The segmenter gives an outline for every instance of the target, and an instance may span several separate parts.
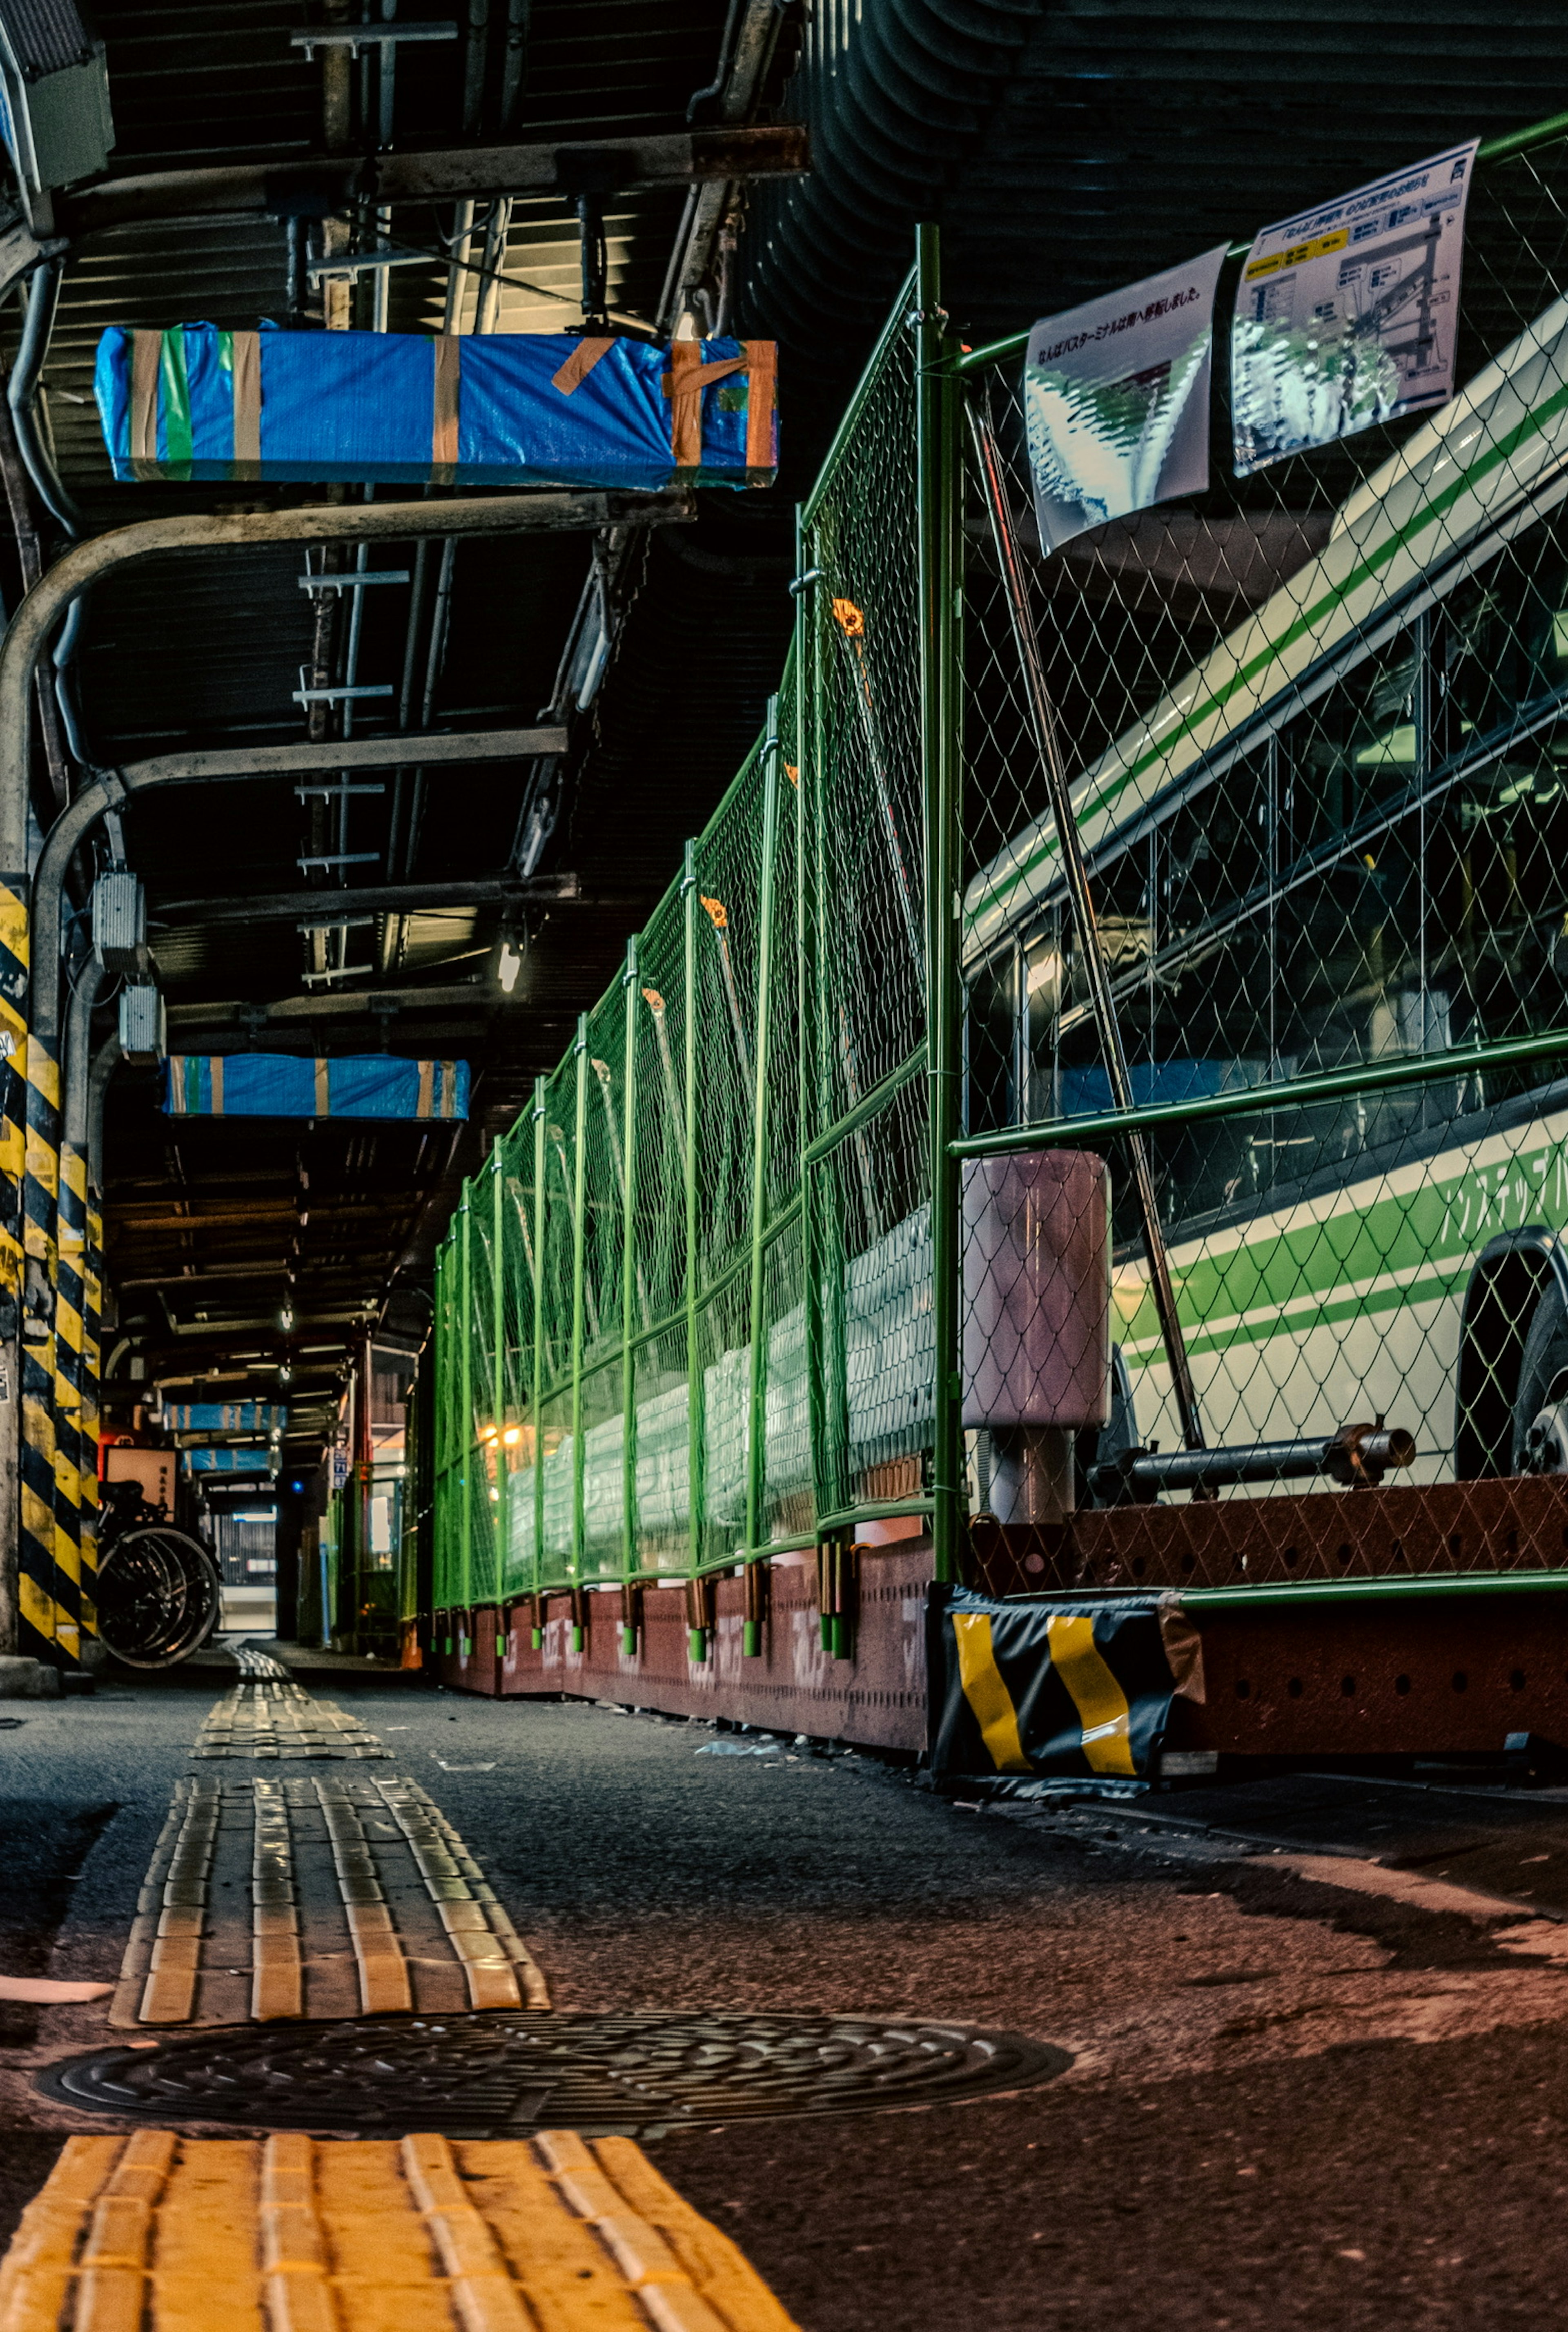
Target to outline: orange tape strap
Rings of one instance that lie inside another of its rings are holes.
[[[670,347],[670,370],[663,378],[664,394],[672,401],[672,456],[675,466],[701,466],[701,404],[699,374],[702,369],[700,343],[691,340],[676,340]]]
[[[672,401],[672,449],[675,467],[700,467],[702,457],[701,393],[705,387],[743,371],[752,375],[748,407],[748,466],[771,467],[771,421],[775,357],[773,343],[743,343],[747,355],[702,363],[700,344],[694,341],[674,341],[670,346],[671,371],[664,377],[664,395]],[[759,457],[752,449],[760,435],[756,412],[760,395],[766,425],[760,436],[767,450]],[[764,352],[760,394],[755,351]]]
[[[578,340],[571,356],[564,362],[552,378],[551,386],[563,395],[570,397],[604,355],[615,346],[615,339],[586,337]]]
[[[158,456],[158,395],[163,337],[160,330],[137,329],[132,335],[130,428],[130,453],[133,463],[157,464]]]
[[[236,330],[232,335],[232,362],[234,430],[233,461],[237,464],[259,465],[261,459],[261,407],[262,402],[260,335],[258,331]]]
[[[456,465],[459,456],[459,432],[461,340],[454,335],[440,334],[435,339],[432,448],[432,464],[438,467]]]

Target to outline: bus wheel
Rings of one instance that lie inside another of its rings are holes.
[[[1516,1473],[1561,1473],[1568,1470],[1568,1305],[1554,1284],[1541,1295],[1532,1317],[1523,1352],[1513,1423],[1513,1470]]]

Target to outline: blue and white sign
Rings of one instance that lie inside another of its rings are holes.
[[[1235,472],[1241,476],[1289,455],[1448,401],[1453,381],[1466,203],[1478,140],[1471,141],[1261,231],[1244,265],[1231,328]]]

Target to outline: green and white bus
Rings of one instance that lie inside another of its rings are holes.
[[[1568,1026],[1568,301],[1559,301],[1353,493],[1312,556],[1079,777],[1073,789],[1138,1102],[1163,1102]],[[1207,1438],[1229,1443],[1316,1435],[1380,1412],[1417,1436],[1416,1481],[1568,1464],[1568,1437],[1549,1402],[1568,1391],[1568,1052],[1563,1062],[1210,1121],[1152,1142],[1160,1200]],[[970,1131],[1055,1120],[1070,1144],[1073,1117],[1109,1108],[1111,1095],[1075,949],[1054,827],[1044,816],[1024,826],[970,882],[964,902]],[[1181,1441],[1140,1241],[1116,1250],[1113,1302],[1139,1443]]]

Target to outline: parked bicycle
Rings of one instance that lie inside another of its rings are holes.
[[[148,1504],[137,1482],[105,1483],[100,1531],[97,1604],[99,1632],[107,1649],[124,1665],[143,1668],[167,1668],[186,1659],[210,1639],[221,1613],[222,1588],[215,1560],[201,1541],[171,1524],[165,1506]]]

